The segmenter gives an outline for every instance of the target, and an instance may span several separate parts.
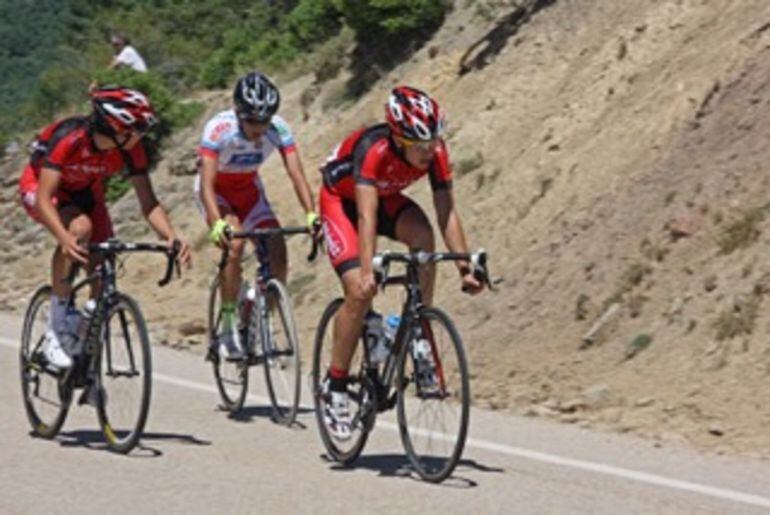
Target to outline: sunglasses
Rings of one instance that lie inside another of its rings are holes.
[[[266,120],[254,117],[246,116],[238,116],[239,121],[248,125],[253,126],[268,126],[270,123],[270,119]]]
[[[426,141],[424,140],[412,140],[398,136],[394,138],[406,149],[413,147],[419,151],[427,153],[427,152],[431,152],[435,149],[438,144],[439,140],[438,138]]]

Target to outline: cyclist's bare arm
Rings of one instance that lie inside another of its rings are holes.
[[[222,217],[216,200],[215,187],[215,182],[217,171],[217,159],[210,156],[203,156],[201,170],[201,185],[200,194],[206,213],[207,221],[210,226]]]
[[[453,193],[451,188],[433,191],[433,198],[439,226],[446,245],[449,251],[460,253],[468,253],[468,247],[466,237],[454,199]],[[481,289],[483,285],[473,278],[471,267],[469,262],[464,260],[455,262],[462,278],[464,286],[468,286],[469,291],[474,292]]]
[[[79,244],[76,237],[67,230],[62,221],[52,199],[55,192],[57,191],[60,179],[60,172],[49,168],[43,167],[40,173],[36,204],[36,208],[43,223],[55,237],[65,254],[71,258],[83,263],[87,263],[88,257],[86,249]]]
[[[299,154],[299,150],[296,150],[283,157],[285,169],[291,180],[298,199],[303,208],[305,213],[313,212],[315,209],[310,187],[307,181]]]
[[[170,219],[166,211],[159,202],[153,190],[151,181],[148,175],[144,174],[131,176],[132,183],[144,216],[154,231],[163,239],[171,245],[174,241],[179,239],[174,229]],[[179,260],[185,264],[189,264],[190,260],[190,251],[189,247],[185,242],[181,242],[181,248],[179,254]]]

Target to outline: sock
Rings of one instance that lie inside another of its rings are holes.
[[[221,310],[222,318],[222,329],[226,332],[230,332],[234,330],[235,326],[235,319],[236,301],[223,301]]]
[[[329,381],[330,379],[329,387],[331,392],[347,392],[348,376],[348,371],[334,367],[335,366],[330,366],[328,374],[329,374]]]
[[[60,332],[64,329],[68,304],[67,299],[63,299],[52,293],[51,298],[51,305],[49,321],[50,328],[56,332]]]

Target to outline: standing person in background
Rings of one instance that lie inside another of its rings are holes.
[[[115,54],[109,68],[129,67],[138,72],[144,73],[148,70],[144,60],[134,47],[132,47],[127,37],[121,33],[117,33],[111,37],[111,44],[115,50]]]

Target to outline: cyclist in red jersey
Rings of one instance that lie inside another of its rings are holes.
[[[425,93],[416,89],[404,86],[393,89],[386,107],[386,123],[355,131],[338,146],[322,168],[324,182],[320,195],[320,210],[328,254],[343,286],[345,298],[335,319],[333,331],[334,344],[328,384],[331,395],[325,418],[331,434],[339,440],[349,439],[351,432],[351,420],[347,390],[348,369],[363,320],[377,289],[372,263],[377,235],[383,235],[407,245],[412,249],[435,251],[434,234],[426,215],[418,205],[400,192],[409,185],[428,174],[430,180],[439,227],[446,245],[452,252],[468,252],[465,234],[456,209],[452,189],[452,176],[445,142],[441,137],[444,123],[443,114],[437,103]],[[457,262],[463,289],[473,294],[480,292],[484,287],[474,276],[469,262]],[[420,280],[426,305],[432,303],[435,267],[426,265],[421,272]]]
[[[77,323],[77,312],[67,305],[71,289],[65,281],[74,263],[91,265],[85,243],[102,242],[113,236],[112,224],[106,207],[103,180],[126,168],[146,219],[158,235],[172,244],[177,238],[167,213],[157,200],[147,173],[148,160],[140,140],[156,121],[152,106],[144,94],[128,88],[102,88],[91,91],[92,113],[88,116],[72,117],[49,125],[38,135],[30,161],[20,177],[19,190],[22,203],[29,216],[46,227],[59,242],[52,259],[52,288],[51,311],[43,352],[53,366],[63,369],[71,366],[72,360],[61,342]],[[179,260],[189,265],[190,255],[189,245],[182,243]]]

